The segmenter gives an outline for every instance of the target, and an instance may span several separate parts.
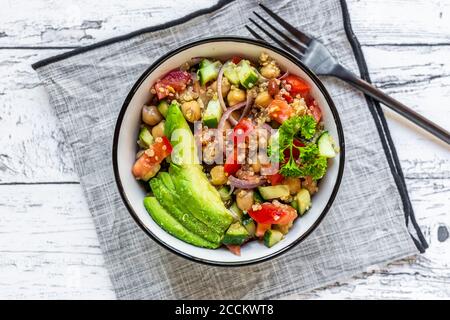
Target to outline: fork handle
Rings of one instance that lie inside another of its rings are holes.
[[[440,139],[450,145],[450,134],[448,131],[432,122],[418,113],[381,91],[371,84],[363,80],[338,63],[333,70],[332,75],[345,81],[357,89],[363,92],[369,96],[377,100],[417,125]]]

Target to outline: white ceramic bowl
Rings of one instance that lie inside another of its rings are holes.
[[[116,125],[113,144],[113,163],[115,176],[119,191],[123,200],[131,215],[143,230],[158,243],[169,250],[186,258],[199,262],[216,265],[233,266],[250,264],[264,261],[274,257],[286,251],[302,241],[316,228],[331,206],[339,187],[343,172],[344,162],[344,140],[342,126],[336,109],[328,93],[318,78],[303,64],[287,52],[261,41],[237,37],[218,37],[200,40],[183,46],[163,56],[147,69],[137,81],[126,98],[119,115]],[[308,82],[312,89],[312,94],[321,107],[325,127],[339,144],[340,152],[337,157],[329,161],[329,168],[325,177],[321,180],[318,193],[313,196],[311,209],[303,216],[295,222],[292,228],[283,240],[272,248],[268,248],[256,240],[242,246],[241,256],[237,256],[224,248],[214,250],[201,248],[188,244],[170,235],[158,226],[146,211],[143,205],[143,201],[146,191],[140,182],[136,181],[132,174],[131,169],[135,160],[136,148],[136,142],[141,121],[141,107],[149,101],[150,95],[149,89],[156,80],[193,57],[207,57],[228,58],[235,55],[256,60],[262,51],[266,52],[278,62],[283,70],[288,70],[292,73],[300,76]]]

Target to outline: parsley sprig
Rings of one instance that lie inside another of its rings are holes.
[[[301,177],[310,176],[314,179],[317,180],[323,177],[327,169],[327,159],[319,154],[318,146],[312,142],[307,142],[316,134],[316,123],[314,118],[309,115],[304,116],[295,116],[289,119],[282,124],[273,140],[269,150],[272,160],[277,160],[281,163],[285,163],[280,168],[279,172],[286,177]],[[295,159],[294,154],[294,149],[298,149],[300,155],[299,159]],[[300,146],[293,141],[301,139],[304,146]],[[290,157],[285,161],[285,150]],[[278,145],[276,145],[276,140],[278,140]]]

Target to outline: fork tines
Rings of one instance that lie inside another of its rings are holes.
[[[266,7],[262,4],[260,4],[261,8],[265,11],[292,35],[299,41],[296,41],[287,35],[270,23],[260,15],[256,12],[253,12],[257,18],[272,30],[279,36],[284,39],[282,40],[275,36],[269,31],[263,27],[253,19],[249,18],[250,21],[261,31],[268,37],[284,49],[298,56],[302,57],[305,53],[308,46],[312,39],[307,35],[294,27],[272,11]],[[247,25],[246,26],[247,30],[257,39],[264,40],[264,38],[260,35],[257,32]],[[289,44],[297,50],[295,50],[284,43],[283,40],[289,43]]]

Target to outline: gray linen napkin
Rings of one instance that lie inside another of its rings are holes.
[[[44,83],[73,155],[76,168],[95,222],[101,246],[117,297],[124,299],[167,298],[175,299],[278,298],[325,285],[361,272],[370,266],[417,254],[426,245],[419,230],[411,227],[409,221],[414,221],[400,168],[396,165],[395,151],[383,125],[384,119],[377,106],[343,83],[330,78],[322,78],[340,112],[346,139],[346,165],[340,190],[332,208],[319,227],[300,245],[274,260],[257,265],[238,268],[211,267],[188,261],[169,252],[152,241],[135,223],[122,203],[115,184],[111,161],[112,138],[116,118],[128,91],[143,71],[158,57],[183,43],[213,35],[248,35],[244,27],[248,17],[257,6],[257,1],[238,0],[233,2],[221,1],[214,7],[165,25],[140,31],[42,61],[33,65]],[[267,3],[270,7],[298,27],[319,38],[343,64],[358,73],[358,66],[353,49],[357,50],[357,44],[349,42],[344,25],[345,3],[337,0],[284,0]],[[378,113],[369,110],[369,102]]]

